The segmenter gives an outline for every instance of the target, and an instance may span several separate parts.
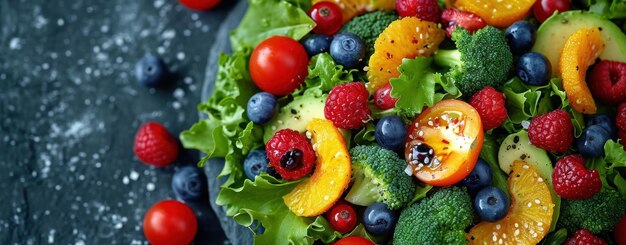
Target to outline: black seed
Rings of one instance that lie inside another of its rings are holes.
[[[302,165],[303,152],[299,149],[295,148],[288,151],[281,157],[280,161],[281,167],[289,171],[293,171],[299,169],[303,164]]]
[[[514,143],[518,143],[519,141],[519,136],[515,136],[513,140]]]

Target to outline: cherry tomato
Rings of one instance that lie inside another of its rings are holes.
[[[180,3],[184,6],[190,9],[198,11],[210,10],[211,9],[218,5],[221,1],[222,0],[179,0]]]
[[[309,11],[309,16],[316,22],[316,26],[312,31],[319,34],[332,35],[336,33],[343,25],[343,19],[341,9],[338,5],[332,2],[319,2],[314,4]]]
[[[413,168],[414,175],[423,182],[435,186],[446,186],[454,184],[462,180],[473,170],[482,147],[484,137],[482,124],[479,114],[471,105],[459,100],[443,100],[422,112],[412,123],[409,127],[405,153],[406,162]]]
[[[388,83],[388,84],[379,89],[375,92],[374,98],[375,104],[379,109],[384,110],[394,108],[396,103],[398,99],[396,98],[391,97],[391,93],[392,87],[390,83]]]
[[[341,233],[346,233],[352,231],[355,227],[357,223],[357,218],[356,213],[351,205],[344,201],[340,200],[331,208],[327,215],[327,219],[328,219],[333,229]]]
[[[175,200],[164,200],[166,201],[161,201],[152,206],[145,215],[143,223],[144,235],[151,244],[156,245],[189,245],[193,240],[197,230],[197,221],[192,209],[183,203]]]
[[[375,243],[365,238],[360,237],[356,236],[351,236],[349,237],[345,237],[334,243],[334,245],[376,245]]]
[[[533,9],[533,13],[535,17],[539,22],[543,22],[552,15],[555,11],[562,12],[569,10],[570,4],[570,0],[539,0],[534,3]]]
[[[307,76],[308,56],[303,46],[298,42],[288,37],[280,36],[273,36],[263,41],[256,47],[252,53],[249,64],[250,74],[256,85],[262,90],[277,96],[280,96],[289,94],[299,87]]]
[[[620,220],[616,226],[613,232],[614,237],[618,245],[626,245],[626,215],[624,215]]]

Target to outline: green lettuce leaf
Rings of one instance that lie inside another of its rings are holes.
[[[583,3],[588,7],[590,12],[594,12],[604,16],[610,19],[626,18],[626,0],[584,0]]]
[[[612,140],[608,140],[605,144],[604,147],[605,155],[604,160],[609,164],[608,168],[611,170],[616,167],[626,167],[626,152],[621,144]]]
[[[376,243],[377,244],[384,244],[385,240],[385,237],[377,236],[375,236],[366,231],[365,226],[361,223],[359,223],[352,231],[342,236],[343,237],[357,236],[360,237],[365,238]]]
[[[485,135],[482,148],[480,154],[480,158],[487,162],[492,172],[492,184],[496,187],[503,191],[507,196],[511,196],[510,195],[508,187],[508,182],[507,175],[500,169],[498,161],[498,155],[500,144],[496,140],[494,136],[490,135]]]
[[[603,187],[615,189],[619,191],[626,199],[626,180],[620,173],[623,167],[626,167],[626,152],[621,144],[612,140],[608,140],[604,145],[605,155],[603,158],[597,157],[587,159],[585,164],[587,168],[597,170],[603,183]]]
[[[308,75],[305,81],[306,84],[292,94],[294,96],[298,96],[304,93],[313,93],[318,96],[328,92],[335,86],[347,83],[354,81],[354,74],[359,71],[354,69],[349,70],[345,70],[342,65],[338,65],[328,53],[320,53],[320,54],[313,56],[310,61],[308,68]]]
[[[375,137],[375,131],[376,125],[372,122],[368,122],[365,126],[360,129],[354,137],[354,138],[353,142],[357,145],[368,145],[376,142]]]
[[[425,198],[428,193],[433,187],[433,186],[421,183],[417,185],[416,186],[416,191],[412,200],[406,205],[409,206],[418,201],[424,198]]]
[[[544,245],[559,245],[564,244],[567,238],[568,233],[566,228],[562,228],[558,230],[550,233],[545,237],[545,238],[541,244]]]

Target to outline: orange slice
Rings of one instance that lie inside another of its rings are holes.
[[[561,52],[558,69],[563,81],[563,86],[572,107],[578,112],[585,114],[596,114],[596,106],[594,100],[585,80],[588,67],[593,64],[602,52],[605,46],[601,33],[595,28],[584,28],[577,31],[568,38]]]
[[[496,222],[488,222],[484,221],[471,228],[470,232],[467,235],[468,241],[472,244],[537,244],[546,236],[549,231],[551,224],[554,204],[547,183],[540,176],[533,166],[529,165],[524,162],[516,161],[513,165],[512,170],[508,179],[509,189],[511,196],[511,205],[507,215],[502,219]]]
[[[490,25],[497,27],[504,28],[509,26],[515,22],[523,19],[528,15],[531,8],[535,2],[535,0],[504,0],[506,1],[498,0],[457,0],[454,4],[457,8],[474,13],[482,18]]]
[[[371,93],[388,84],[390,78],[394,78],[400,75],[397,67],[402,63],[402,59],[407,58],[414,58],[418,56],[429,56],[437,50],[439,45],[445,39],[445,32],[435,23],[421,20],[415,17],[405,17],[391,23],[378,37],[374,45],[374,54],[370,57],[367,74],[369,82],[365,85]]]
[[[343,23],[346,23],[354,17],[367,12],[371,12],[377,10],[395,10],[395,0],[313,0],[311,4],[315,4],[319,2],[324,2],[324,1],[336,3],[342,10]]]
[[[344,138],[340,132],[331,121],[314,118],[307,126],[308,133],[312,135],[313,147],[317,155],[315,171],[311,177],[301,182],[288,194],[282,197],[286,205],[295,215],[310,217],[319,215],[330,209],[333,205],[341,196],[350,183],[351,171],[351,162]]]

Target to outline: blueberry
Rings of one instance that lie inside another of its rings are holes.
[[[367,231],[373,234],[377,235],[392,234],[397,220],[395,213],[389,209],[387,205],[383,203],[376,202],[367,207],[364,212],[363,217],[363,222]]]
[[[548,82],[551,75],[551,65],[548,59],[542,54],[534,52],[530,52],[521,56],[517,64],[516,69],[517,76],[524,82],[530,85],[546,85]]]
[[[263,172],[267,172],[269,163],[269,159],[267,158],[265,150],[252,150],[246,157],[244,161],[244,171],[246,175],[249,179],[254,180],[256,176]]]
[[[156,87],[162,86],[164,82],[166,82],[168,74],[167,68],[164,63],[159,57],[151,55],[147,55],[138,62],[135,67],[135,72],[136,78],[140,84],[151,88]]]
[[[536,35],[536,31],[534,27],[527,21],[518,21],[508,27],[505,33],[506,38],[509,46],[513,54],[520,55],[525,53],[531,49],[535,41]]]
[[[606,114],[597,114],[589,118],[587,122],[587,126],[595,125],[599,125],[603,127],[609,134],[611,137],[615,135],[616,131],[616,127],[613,119],[612,119]]]
[[[488,186],[481,190],[477,193],[474,199],[474,207],[477,213],[481,218],[482,220],[487,221],[493,222],[502,219],[507,213],[509,208],[509,204],[508,199],[505,193],[499,189],[492,186]]]
[[[478,159],[477,163],[472,171],[466,178],[462,180],[462,184],[466,186],[470,190],[477,191],[487,186],[491,185],[492,177],[492,173],[491,169],[487,163],[482,159]]]
[[[398,116],[392,115],[381,118],[376,125],[375,134],[376,141],[383,147],[393,151],[397,150],[401,150],[404,145],[405,141],[406,133],[406,127],[403,121]]]
[[[260,124],[266,123],[272,119],[276,113],[278,107],[276,98],[272,94],[265,92],[259,92],[251,97],[248,101],[247,108],[247,115],[249,119],[255,123]]]
[[[610,139],[610,134],[600,125],[591,125],[584,129],[582,135],[576,139],[576,145],[581,154],[586,157],[596,157],[604,155],[604,145],[606,141]]]
[[[201,200],[207,193],[207,183],[206,178],[204,172],[200,168],[193,166],[184,166],[174,173],[172,180],[172,188],[177,197],[182,200],[187,201]]]
[[[317,54],[329,51],[331,43],[333,39],[331,36],[328,36],[319,34],[315,34],[310,36],[304,40],[303,45],[309,57],[311,57]]]
[[[354,34],[350,33],[341,33],[336,35],[331,43],[330,50],[330,54],[334,60],[334,61],[343,66],[347,69],[353,69],[358,68],[360,64],[363,60],[365,55],[365,46],[361,38]]]

